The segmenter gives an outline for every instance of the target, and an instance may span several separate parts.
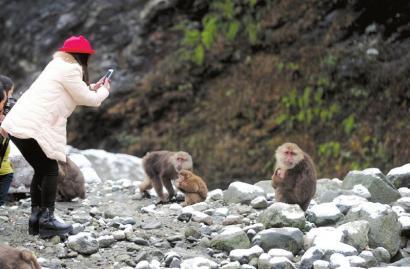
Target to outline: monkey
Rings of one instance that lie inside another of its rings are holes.
[[[57,192],[56,201],[70,201],[74,198],[78,197],[84,200],[85,196],[85,182],[84,177],[81,171],[75,163],[67,156],[66,162],[58,161],[59,175],[57,179]]]
[[[170,201],[175,196],[175,192],[171,180],[174,180],[178,178],[178,173],[183,169],[192,171],[193,167],[193,163],[191,155],[189,153],[181,151],[177,152],[165,151],[154,151],[146,154],[143,158],[143,166],[146,176],[146,177],[139,187],[140,192],[144,194],[144,196],[149,197],[148,189],[149,191],[153,186],[160,200],[159,203],[165,203]],[[168,193],[167,197],[163,192],[163,187],[164,185]]]
[[[180,205],[185,206],[190,205],[204,201],[207,197],[208,189],[206,184],[202,178],[187,170],[181,170],[179,173],[179,177],[176,182],[176,187],[185,194],[185,201]]]
[[[294,143],[285,143],[278,147],[275,153],[276,164],[272,178],[272,185],[275,190],[275,197],[276,201],[291,204],[298,204],[304,212],[309,207],[310,202],[316,191],[316,172],[314,163],[310,156],[304,152]]]
[[[35,256],[31,251],[25,249],[21,250],[8,246],[4,245],[0,245],[0,268],[3,269],[41,269],[40,265],[39,265]]]

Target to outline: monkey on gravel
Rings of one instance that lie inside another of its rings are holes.
[[[277,148],[275,153],[276,163],[274,173],[272,177],[272,185],[275,189],[275,197],[276,201],[291,204],[298,204],[305,212],[308,207],[312,198],[315,194],[316,190],[316,173],[315,166],[310,156],[304,152],[294,143],[285,143]]]
[[[146,176],[146,177],[139,187],[141,193],[148,197],[149,197],[148,189],[149,191],[153,186],[159,198],[161,203],[169,202],[175,195],[175,192],[171,181],[178,178],[178,173],[182,170],[193,170],[193,164],[191,155],[186,152],[181,151],[177,152],[165,151],[154,151],[146,154],[143,158],[143,166]],[[168,196],[163,193],[163,185],[168,192]]]

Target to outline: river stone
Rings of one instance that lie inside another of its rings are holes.
[[[253,238],[252,243],[259,245],[266,252],[273,248],[278,248],[287,250],[293,253],[293,254],[297,254],[303,247],[303,233],[299,229],[295,228],[269,228],[271,229],[264,230],[260,232]]]
[[[224,197],[225,202],[230,203],[239,203],[248,204],[254,199],[259,196],[265,196],[265,194],[262,188],[246,183],[245,183],[237,181],[232,183],[231,183],[226,191],[224,191]]]
[[[90,233],[82,232],[76,235],[70,236],[69,235],[67,242],[67,246],[71,249],[81,254],[89,255],[98,252],[99,246],[98,242],[96,238],[92,237]]]
[[[271,205],[259,215],[258,220],[261,223],[267,228],[293,227],[301,229],[305,228],[305,214],[301,208],[297,205],[293,205],[279,202]]]
[[[249,239],[247,235],[241,228],[237,227],[227,227],[227,228],[223,230],[223,232],[215,236],[211,241],[211,247],[217,249],[226,251],[230,251],[234,249],[245,249],[250,247],[250,243]]]
[[[343,241],[343,243],[345,243],[354,247],[358,250],[360,251],[364,250],[367,246],[369,241],[368,236],[369,231],[370,227],[368,221],[362,220],[359,221],[355,221],[343,224],[336,229],[339,230],[344,234]]]
[[[389,181],[393,183],[393,184],[397,189],[403,187],[405,187],[410,188],[410,163],[401,166],[393,169],[388,172],[387,176],[386,176]]]

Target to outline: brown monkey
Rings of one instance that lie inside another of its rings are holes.
[[[276,201],[292,204],[298,204],[305,212],[316,191],[316,173],[314,164],[310,156],[304,152],[294,143],[285,143],[277,148],[275,153],[276,163],[274,173],[272,177],[272,184],[275,189],[275,197]]]
[[[31,251],[27,250],[20,250],[3,244],[0,248],[0,268],[3,269],[41,269],[40,265],[39,265],[35,256]]]
[[[183,169],[188,170],[192,170],[193,164],[191,155],[185,152],[155,151],[146,154],[143,158],[143,166],[146,176],[145,180],[139,185],[140,192],[149,197],[148,190],[154,187],[155,190],[162,203],[167,202],[175,196],[175,192],[171,180],[174,180],[178,178],[178,173]],[[164,185],[168,193],[168,198],[163,192],[163,187]]]
[[[190,205],[204,201],[207,197],[208,190],[206,184],[202,178],[187,170],[180,170],[179,177],[176,182],[176,187],[184,193],[185,193],[185,201],[180,205],[185,206]]]
[[[81,171],[75,163],[67,156],[66,162],[58,161],[59,175],[57,181],[57,195],[56,197],[57,201],[70,201],[74,198],[79,197],[83,199],[85,198],[85,182],[84,177]]]

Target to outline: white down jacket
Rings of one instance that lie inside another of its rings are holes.
[[[83,74],[81,66],[77,63],[73,56],[64,52],[57,52],[39,76],[25,93],[21,96],[2,122],[1,126],[5,131],[11,135],[21,139],[34,138],[38,143],[48,158],[57,160],[66,161],[66,131],[67,119],[78,105],[93,106],[97,107],[108,97],[109,91],[103,86],[96,91],[91,91],[82,78]]]

